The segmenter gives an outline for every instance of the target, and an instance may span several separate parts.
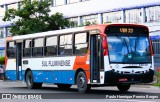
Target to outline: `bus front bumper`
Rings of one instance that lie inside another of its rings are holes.
[[[115,72],[111,70],[112,71],[107,71],[105,72],[105,76],[104,83],[107,84],[115,85],[120,84],[126,84],[124,83],[129,84],[144,83],[148,83],[153,81],[154,71],[150,69],[148,72],[139,74],[123,74],[116,72]]]

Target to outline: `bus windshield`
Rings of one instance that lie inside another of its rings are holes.
[[[132,63],[136,64],[145,63],[149,63],[151,62],[151,58],[149,41],[148,36],[144,35],[132,36],[121,35],[115,34],[111,34],[113,35],[108,35],[107,37],[108,45],[109,55],[110,63],[129,63],[127,64],[131,63],[132,65]]]

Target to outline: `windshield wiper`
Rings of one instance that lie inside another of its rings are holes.
[[[135,53],[137,49],[138,41],[140,36],[138,34],[138,36],[135,41]]]
[[[123,39],[119,36],[116,34],[115,36],[120,39],[122,40],[120,41],[124,42],[122,43],[126,45],[128,53],[129,53],[129,49],[126,41],[125,38]]]
[[[132,49],[131,44],[129,39],[129,45],[131,53],[133,52]],[[127,35],[128,39],[130,38],[128,37]]]
[[[124,37],[123,41],[125,44],[127,48],[128,53],[129,53],[129,49],[126,41]]]

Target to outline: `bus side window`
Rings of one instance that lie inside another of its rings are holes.
[[[46,39],[45,48],[45,53],[44,51],[45,56],[50,56],[57,55],[57,36],[53,36],[49,37],[46,37],[45,41]]]
[[[73,42],[72,38],[72,34],[68,34],[60,36],[59,43],[59,55],[72,55],[72,40]]]
[[[33,40],[33,45],[32,52],[32,56],[38,57],[43,56],[43,50],[44,38],[36,38],[34,39]]]
[[[24,40],[23,43],[23,57],[31,57],[31,39],[26,39],[28,40]]]
[[[83,32],[75,34],[75,38],[74,49],[74,54],[79,55],[83,55],[87,53],[88,43],[88,36],[87,32]]]

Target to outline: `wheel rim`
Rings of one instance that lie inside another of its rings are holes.
[[[78,85],[80,88],[84,88],[85,86],[85,78],[82,76],[80,76],[78,81]]]

